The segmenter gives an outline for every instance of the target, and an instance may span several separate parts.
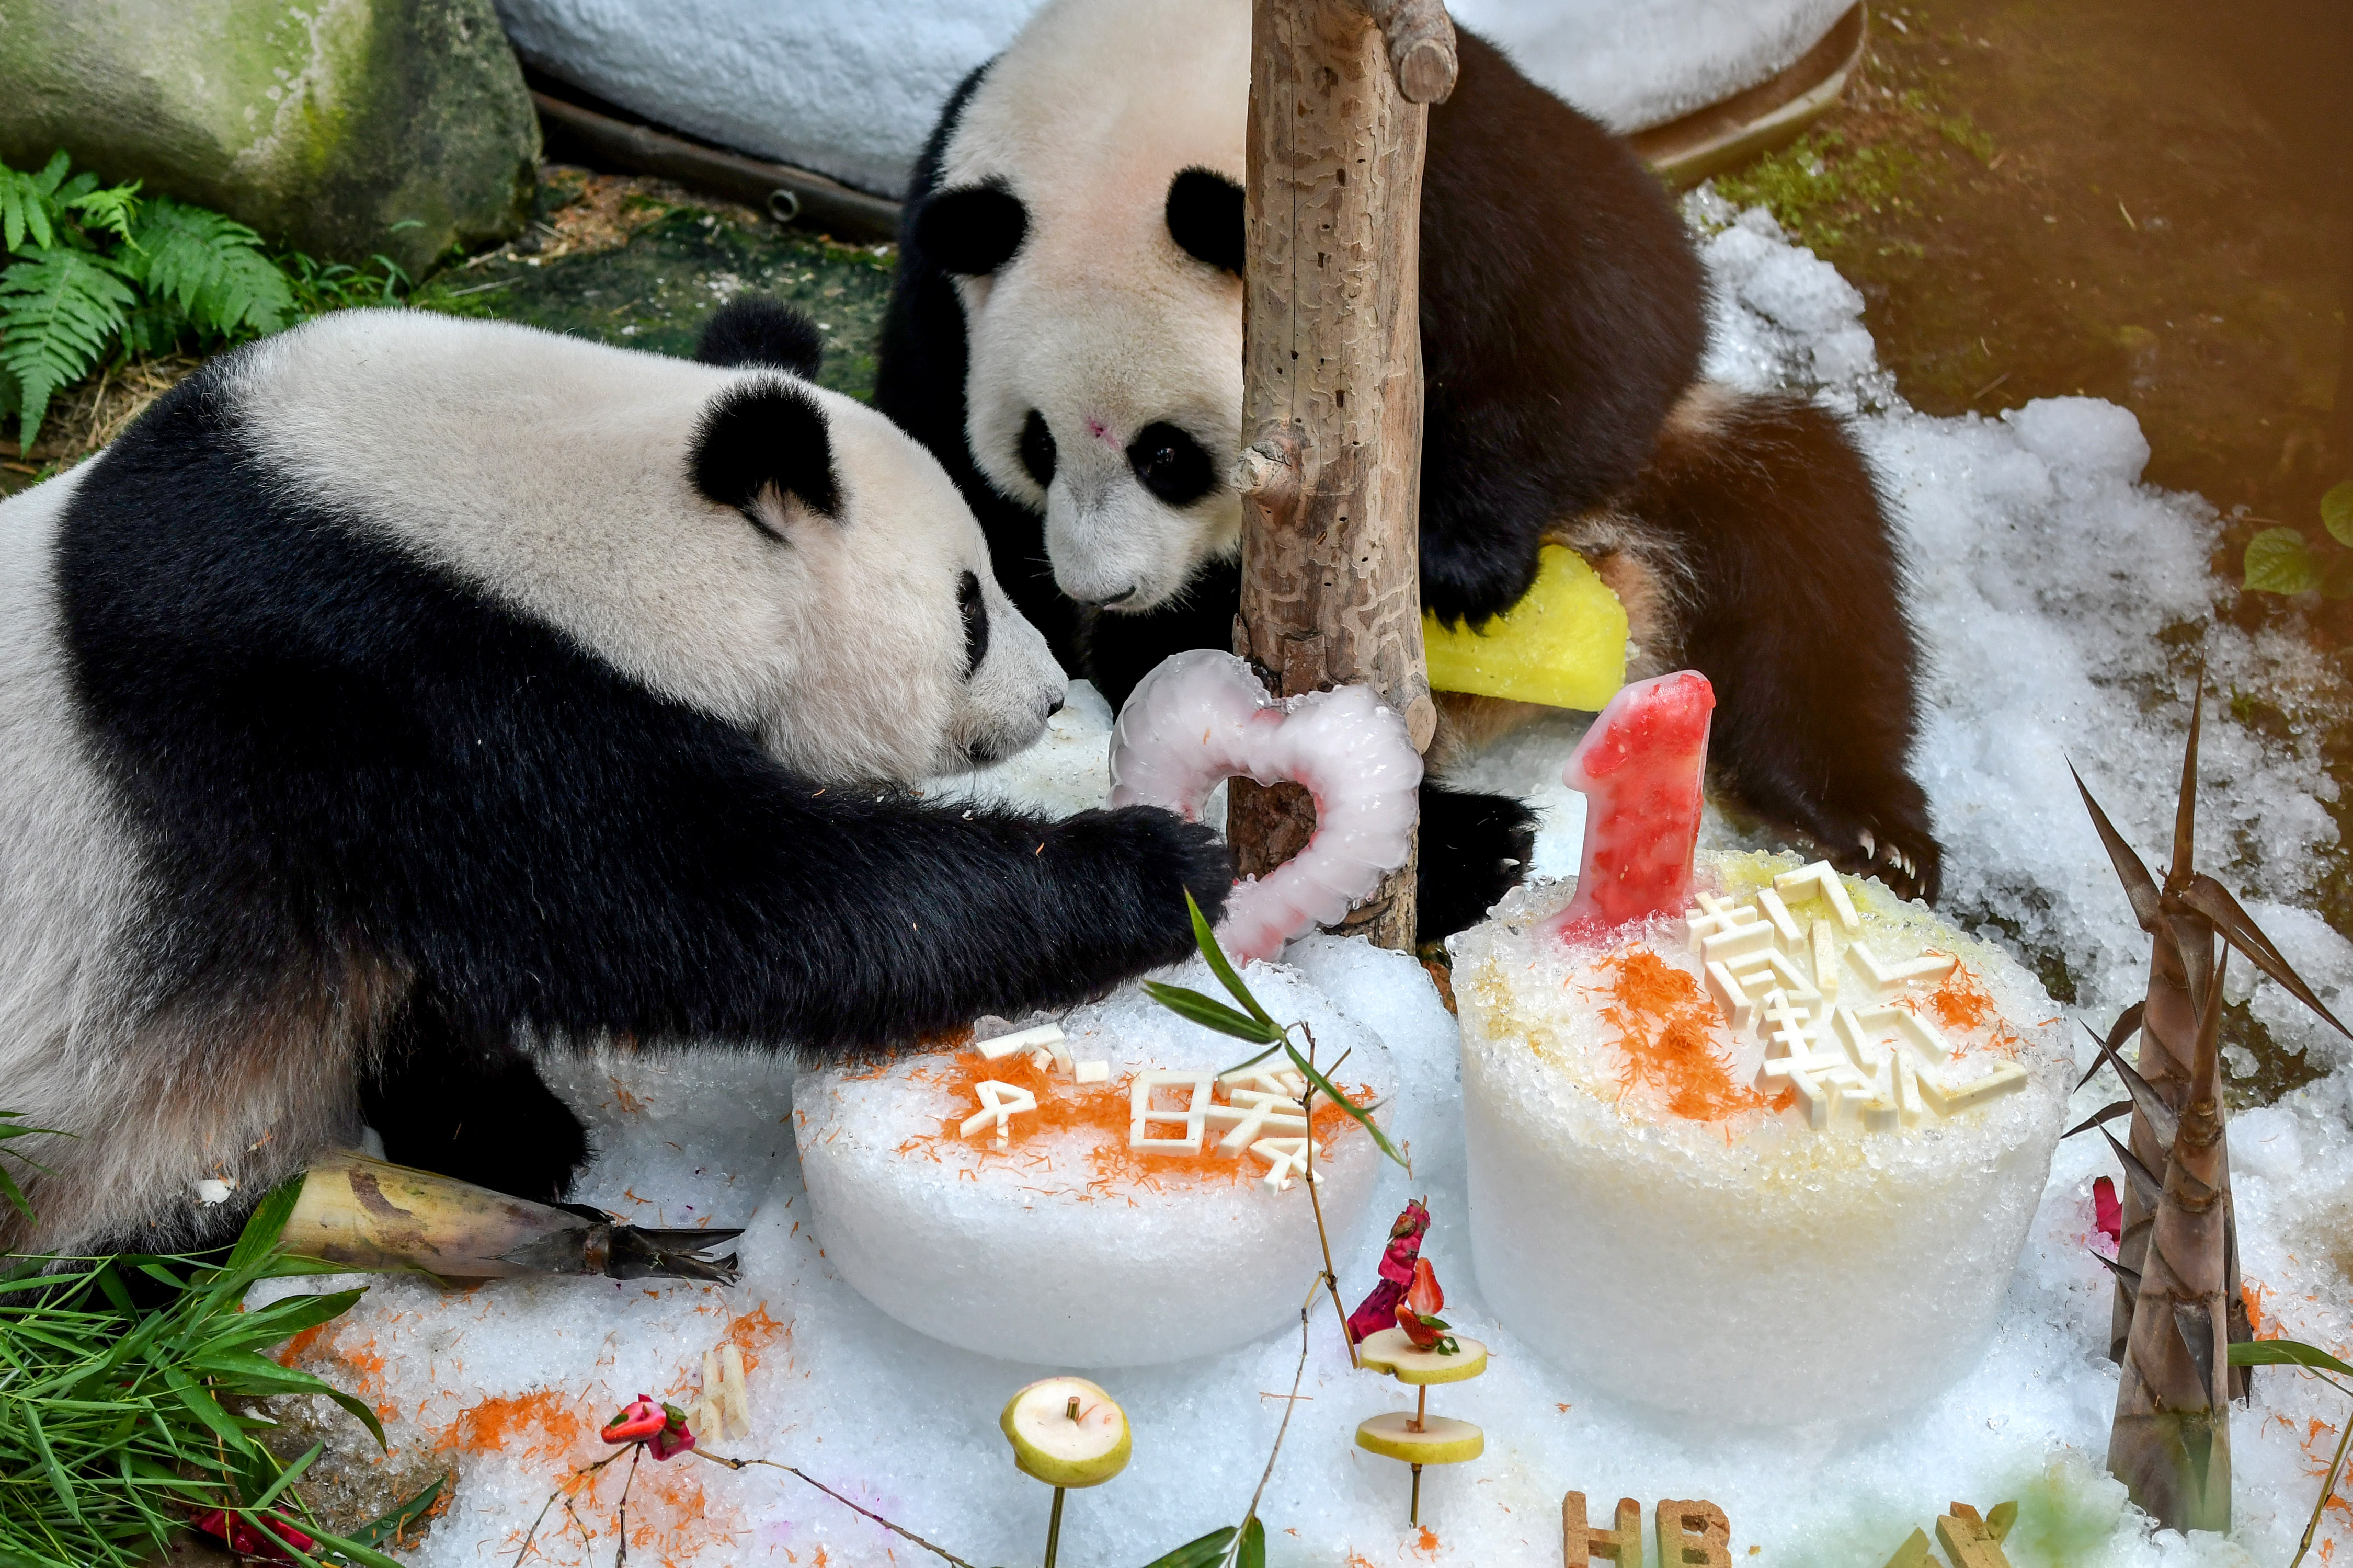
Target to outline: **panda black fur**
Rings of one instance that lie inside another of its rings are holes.
[[[1722,781],[1757,812],[1816,838],[1837,863],[1933,899],[1941,856],[1909,764],[1916,721],[1915,641],[1902,605],[1901,565],[1873,478],[1836,418],[1799,396],[1743,395],[1701,381],[1706,280],[1685,228],[1653,177],[1604,129],[1526,79],[1491,44],[1462,31],[1455,94],[1430,113],[1420,233],[1422,342],[1427,385],[1419,536],[1424,604],[1451,623],[1482,623],[1525,595],[1547,539],[1579,549],[1627,604],[1631,677],[1694,665],[1717,687],[1715,753]],[[938,453],[981,517],[1010,596],[1115,703],[1157,660],[1184,647],[1230,647],[1240,517],[1226,471],[1240,438],[1241,169],[1250,17],[1248,0],[1056,0],[950,98],[915,175],[881,365],[877,404]],[[1530,819],[1516,802],[1456,794],[1425,784],[1421,894],[1425,938],[1474,920],[1519,875]],[[1218,482],[1197,499],[1149,509],[1148,431],[1174,426],[1207,458]],[[1444,763],[1534,710],[1447,697],[1434,763]],[[1120,491],[1110,464],[1058,488],[1054,458],[1101,431],[1137,475]]]
[[[176,387],[97,459],[0,506],[0,1104],[62,1131],[26,1184],[38,1224],[0,1210],[0,1251],[216,1240],[238,1208],[194,1206],[198,1180],[229,1178],[247,1200],[372,1121],[392,1156],[532,1196],[557,1196],[587,1150],[578,1121],[543,1084],[517,1038],[706,1037],[833,1056],[872,1048],[980,1015],[1070,1002],[1191,949],[1183,891],[1220,908],[1230,866],[1207,830],[1145,808],[1062,819],[924,804],[894,784],[1029,744],[1064,689],[1046,645],[995,587],[982,535],[938,466],[881,416],[765,364],[807,363],[807,324],[753,308],[723,319],[708,347],[744,369],[667,360],[513,327],[397,311],[334,315],[220,358]]]

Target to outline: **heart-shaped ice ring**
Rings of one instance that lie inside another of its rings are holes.
[[[1296,781],[1313,796],[1317,822],[1307,846],[1263,879],[1246,879],[1235,887],[1219,931],[1221,944],[1237,959],[1273,958],[1290,938],[1341,919],[1409,857],[1423,766],[1401,716],[1383,705],[1370,688],[1352,686],[1277,700],[1240,658],[1205,648],[1178,654],[1163,662],[1138,685],[1119,715],[1110,753],[1113,805],[1159,805],[1195,821],[1219,782],[1240,774],[1263,784]]]

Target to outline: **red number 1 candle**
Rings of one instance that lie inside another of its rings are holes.
[[[1688,670],[1629,684],[1612,698],[1579,743],[1566,767],[1563,781],[1588,797],[1581,869],[1573,900],[1553,922],[1556,931],[1584,925],[1614,926],[1658,913],[1683,913],[1688,899],[1702,807],[1702,790],[1714,694],[1706,678]]]

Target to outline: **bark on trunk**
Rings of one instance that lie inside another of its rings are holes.
[[[1418,489],[1422,403],[1418,307],[1418,237],[1420,178],[1428,109],[1401,91],[1442,98],[1453,78],[1452,28],[1436,0],[1255,0],[1248,150],[1242,595],[1234,640],[1271,690],[1283,697],[1344,684],[1368,684],[1405,717],[1417,747],[1426,748],[1436,725],[1422,650],[1418,552]],[[1313,829],[1313,806],[1295,784],[1267,789],[1234,780],[1228,826],[1245,874],[1263,874],[1295,851]],[[1413,947],[1415,866],[1411,859],[1345,922],[1393,949]]]

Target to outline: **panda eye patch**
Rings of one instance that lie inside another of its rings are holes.
[[[965,679],[969,679],[977,670],[986,657],[989,639],[989,625],[987,606],[977,575],[968,571],[963,574],[959,586],[958,599],[965,629],[966,659]]]
[[[1125,451],[1128,462],[1141,482],[1158,499],[1172,506],[1187,506],[1208,493],[1215,481],[1209,456],[1191,436],[1172,424],[1157,422],[1145,426]]]
[[[1040,412],[1033,408],[1027,415],[1017,444],[1017,455],[1023,468],[1041,489],[1050,487],[1056,468],[1057,449],[1053,437]]]

